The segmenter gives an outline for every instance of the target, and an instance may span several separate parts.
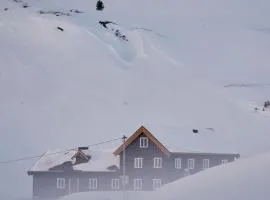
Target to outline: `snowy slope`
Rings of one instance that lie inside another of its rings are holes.
[[[257,199],[264,200],[269,199],[270,193],[269,189],[270,181],[269,169],[270,165],[270,156],[269,152],[264,154],[246,159],[239,160],[233,163],[209,169],[193,176],[190,176],[165,186],[155,193],[152,198],[159,200],[167,199],[174,200],[178,199],[201,200],[213,200],[217,199],[222,200],[240,200],[238,199],[253,200]]]
[[[6,0],[0,0],[0,126],[0,159],[6,160],[27,155],[40,154],[48,149],[76,147],[130,134],[141,124],[149,123],[175,129],[183,127],[196,128],[213,128],[240,153],[244,156],[249,156],[270,150],[269,138],[270,124],[269,114],[262,112],[254,112],[254,108],[270,98],[269,76],[270,72],[270,46],[268,1],[262,0],[235,1],[231,0],[209,0],[205,1],[193,0],[173,1],[169,3],[161,1],[132,1],[118,0],[113,2],[105,1],[105,12],[95,12],[95,1],[77,0],[54,0],[26,1],[31,7],[24,9],[21,4]],[[0,194],[4,197],[30,196],[31,192],[31,180],[25,173],[35,161],[29,161],[8,165],[0,165],[1,181]],[[99,19],[114,21],[129,38],[129,42],[123,42],[98,24]],[[56,11],[69,12],[70,9],[79,9],[85,13],[68,16],[40,15],[38,11]],[[57,30],[57,26],[64,27],[64,32]],[[10,191],[15,189],[18,193],[10,195]],[[172,140],[181,139],[177,134]],[[7,6],[10,10],[4,11]]]
[[[103,200],[116,200],[123,199],[124,195],[130,200],[143,199],[148,196],[151,195],[150,192],[135,192],[131,191],[124,194],[121,192],[86,192],[69,195],[58,199],[61,200],[73,200],[77,199],[84,200],[90,199]]]

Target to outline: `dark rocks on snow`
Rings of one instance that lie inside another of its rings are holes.
[[[117,24],[111,21],[99,21],[99,22],[104,28],[108,28],[107,25],[108,24]]]
[[[264,104],[264,108],[266,108],[270,107],[270,101],[268,100],[269,101],[265,101]]]
[[[26,3],[25,3],[21,6],[24,8],[28,8],[30,6]]]
[[[128,41],[127,37],[122,33],[121,32],[120,30],[114,28],[110,28],[106,25],[111,24],[117,25],[117,24],[111,21],[99,21],[99,25],[100,24],[105,28],[111,30],[114,34],[114,35],[120,39],[125,40],[123,41]]]
[[[76,9],[72,9],[68,11],[71,11],[69,12],[78,13],[84,13],[84,12]]]
[[[65,30],[63,28],[58,26],[57,29],[63,32]]]
[[[196,134],[198,133],[198,130],[197,129],[193,129],[192,132]]]
[[[115,36],[123,40],[128,41],[127,37],[118,30],[115,31]]]
[[[7,11],[8,9],[9,8],[4,8],[4,11]]]
[[[70,16],[72,15],[68,12],[54,11],[45,11],[41,10],[37,12],[40,14],[52,14],[56,16]]]
[[[84,12],[76,9],[72,9],[70,10],[65,12],[63,11],[55,11],[51,10],[47,11],[41,10],[37,12],[40,14],[51,14],[57,16],[71,16],[71,12],[72,13],[80,14]]]

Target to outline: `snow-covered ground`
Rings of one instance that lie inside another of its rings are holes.
[[[131,191],[123,193],[124,192],[86,192],[74,194],[60,198],[58,199],[61,200],[76,200],[74,199],[87,200],[91,199],[100,200],[118,200],[126,198],[126,199],[131,200],[143,199],[153,194],[151,193],[153,192],[140,192],[136,191],[136,192]]]
[[[120,137],[124,134],[129,135],[142,124],[152,124],[171,129],[186,127],[203,129],[213,128],[218,136],[229,142],[244,158],[270,151],[270,111],[254,111],[255,107],[261,107],[266,100],[270,100],[270,54],[269,13],[270,1],[264,0],[174,0],[168,3],[160,0],[136,1],[117,0],[113,1],[104,1],[105,7],[104,12],[95,12],[96,1],[82,0],[24,0],[21,4],[10,0],[0,0],[0,161],[42,153],[48,149],[64,149]],[[26,176],[26,172],[36,160],[0,165],[0,199],[27,197],[31,195],[31,178]],[[99,25],[98,20],[109,20],[117,23],[116,27],[127,36],[128,41],[122,41],[111,32]],[[50,14],[38,14],[42,11],[60,11],[72,16],[57,16]],[[167,140],[181,140],[180,135],[175,135]],[[78,9],[84,13],[73,13],[70,9]],[[23,2],[29,4],[29,8],[22,8]],[[57,30],[58,26],[63,28],[64,32]]]
[[[246,159],[239,160],[235,162],[206,170],[193,176],[190,176],[165,186],[155,193],[153,195],[152,199],[163,200],[176,200],[180,199],[197,200],[239,200],[243,199],[248,200],[253,200],[257,199],[261,200],[265,200],[269,199],[270,193],[269,189],[270,181],[269,166],[270,168],[270,153],[266,153]]]

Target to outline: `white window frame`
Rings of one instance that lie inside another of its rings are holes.
[[[154,157],[154,165],[153,163],[154,168],[162,168],[162,157]]]
[[[66,182],[65,178],[57,178],[56,185],[57,189],[65,189],[66,187]]]
[[[143,166],[143,158],[139,157],[135,158],[134,159],[134,168],[142,168]]]
[[[154,179],[152,180],[153,186],[153,188],[154,190],[160,188],[162,185],[162,179]]]
[[[133,178],[133,182],[134,190],[142,190],[142,179],[138,178],[134,179]]]
[[[182,162],[181,158],[175,158],[175,168],[177,169],[181,169],[182,167]]]
[[[140,148],[148,148],[148,138],[146,137],[140,137]]]
[[[203,159],[203,169],[206,169],[210,167],[210,160],[208,159]]]
[[[188,159],[187,162],[187,168],[190,169],[194,169],[195,167],[195,159],[191,158],[193,159]]]
[[[120,188],[120,179],[112,179],[111,182],[111,188],[114,190],[119,190]]]
[[[221,162],[222,166],[224,164],[226,164],[228,163],[228,159],[223,159]]]
[[[96,178],[90,178],[89,181],[89,188],[90,190],[94,190],[98,188],[98,179]]]

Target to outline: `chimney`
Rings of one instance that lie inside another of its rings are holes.
[[[88,150],[90,148],[88,147],[78,147],[78,151]]]

